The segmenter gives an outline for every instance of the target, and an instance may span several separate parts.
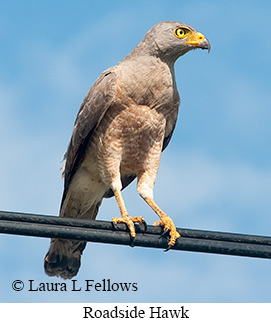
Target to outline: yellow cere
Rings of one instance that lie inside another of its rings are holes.
[[[197,32],[195,34],[194,32],[186,43],[189,44],[196,45],[200,43],[201,41],[205,39],[205,38],[201,33]]]

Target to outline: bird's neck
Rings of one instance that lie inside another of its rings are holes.
[[[118,73],[126,92],[128,96],[138,104],[151,106],[174,101],[176,95],[178,96],[175,79],[174,64],[169,64],[160,60],[160,59],[154,56],[146,55],[128,55],[119,65]]]

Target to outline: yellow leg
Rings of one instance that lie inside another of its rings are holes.
[[[169,243],[169,247],[174,246],[174,245],[176,241],[180,236],[180,235],[177,231],[175,226],[171,218],[161,210],[152,198],[144,198],[144,199],[147,203],[155,212],[160,218],[160,221],[157,221],[153,223],[153,225],[158,226],[162,226],[164,229],[164,231],[169,230],[170,239]]]
[[[112,218],[112,220],[114,224],[121,223],[125,223],[127,226],[129,228],[131,237],[134,238],[136,234],[135,231],[134,223],[145,224],[144,218],[141,216],[133,217],[129,216],[125,206],[124,201],[122,197],[121,193],[119,190],[115,190],[114,193],[115,197],[121,213],[121,218],[117,217]]]

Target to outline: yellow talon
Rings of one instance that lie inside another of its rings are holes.
[[[127,226],[129,228],[131,237],[133,237],[134,238],[136,234],[135,231],[134,223],[145,224],[144,218],[142,216],[132,217],[128,215],[125,215],[121,217],[116,217],[112,218],[112,220],[114,224],[121,223],[125,223]]]
[[[163,227],[164,231],[169,231],[170,239],[168,244],[170,248],[171,247],[174,246],[175,243],[178,238],[180,238],[180,234],[178,233],[174,224],[172,220],[169,216],[165,215],[160,221],[157,221],[152,224],[155,226],[159,226]]]

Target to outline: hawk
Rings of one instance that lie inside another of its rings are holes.
[[[163,227],[164,231],[169,234],[169,247],[173,246],[180,236],[175,227],[171,218],[158,207],[153,198],[153,189],[160,161],[161,153],[168,145],[175,127],[180,101],[174,74],[174,64],[177,59],[189,51],[198,48],[210,50],[210,43],[203,35],[190,26],[183,23],[172,21],[166,21],[157,24],[148,32],[140,43],[119,63],[103,72],[90,89],[83,102],[76,118],[72,135],[65,155],[64,178],[64,189],[59,216],[64,217],[86,219],[95,219],[103,198],[115,196],[121,216],[112,218],[113,224],[124,223],[129,227],[131,237],[135,238],[135,230],[134,223],[145,224],[143,216],[131,217],[128,213],[120,191],[126,187],[137,177],[137,190],[139,194],[161,219],[153,224]],[[45,272],[50,276],[59,276],[65,279],[69,279],[76,275],[80,267],[81,255],[86,245],[83,241],[59,239],[52,239],[50,248],[44,259]]]

